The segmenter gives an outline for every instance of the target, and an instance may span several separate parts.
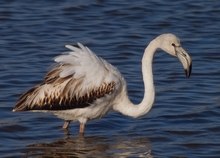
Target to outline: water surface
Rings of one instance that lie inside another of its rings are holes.
[[[117,157],[220,157],[220,95],[220,42],[220,8],[220,3],[216,1],[197,1],[187,0],[180,2],[158,0],[154,1],[104,1],[100,0],[94,1],[24,1],[2,0],[0,4],[0,106],[0,149],[1,157]],[[154,66],[154,74],[156,89],[156,101],[150,113],[138,119],[133,119],[114,112],[109,114],[103,118],[88,123],[85,137],[78,136],[78,123],[72,123],[69,133],[64,132],[61,128],[63,121],[49,114],[39,113],[12,113],[11,111],[20,94],[41,81],[43,77],[53,64],[53,58],[66,50],[63,45],[80,42],[86,45],[99,55],[117,67],[127,79],[129,95],[134,103],[140,102],[143,96],[143,85],[141,73],[141,60],[144,49],[149,42],[158,35],[170,31],[180,37],[184,48],[191,54],[193,61],[193,69],[191,79],[186,79],[181,65],[178,60],[166,54],[161,51],[155,55]]]

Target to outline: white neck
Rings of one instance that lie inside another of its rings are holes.
[[[119,104],[113,106],[114,110],[118,111],[125,115],[133,117],[135,117],[135,118],[143,115],[149,112],[154,102],[155,95],[155,91],[154,87],[153,78],[152,66],[153,58],[157,48],[157,44],[156,40],[152,40],[145,50],[142,60],[142,70],[144,85],[144,97],[142,101],[138,105],[134,105],[129,99],[127,95],[127,92],[121,93],[125,94]],[[126,88],[123,90],[127,91]]]

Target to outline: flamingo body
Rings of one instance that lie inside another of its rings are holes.
[[[70,51],[55,58],[56,66],[50,71],[46,75],[42,83],[32,88],[21,96],[12,111],[18,111],[51,112],[60,118],[65,120],[63,128],[68,128],[70,121],[74,121],[78,120],[80,123],[80,133],[84,133],[84,128],[87,121],[101,117],[111,110],[114,110],[126,115],[133,117],[138,117],[148,113],[153,104],[155,95],[154,90],[152,68],[152,62],[154,54],[157,49],[161,49],[174,56],[178,57],[182,63],[188,78],[191,72],[191,58],[180,45],[179,39],[174,34],[163,34],[154,39],[145,50],[142,61],[142,70],[145,88],[145,92],[144,97],[141,103],[137,105],[135,105],[128,99],[126,82],[120,72],[113,66],[103,59],[97,56],[88,48],[80,43],[77,46],[65,45]]]

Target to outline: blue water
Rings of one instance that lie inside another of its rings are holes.
[[[1,0],[0,5],[0,129],[0,157],[109,157],[208,157],[220,157],[220,34],[220,2],[216,0],[210,1],[195,1],[191,0],[179,1],[146,0],[134,1],[105,1],[101,0],[93,1],[88,0],[68,1],[27,1]],[[10,112],[21,94],[36,84],[40,83],[43,77],[53,64],[53,58],[66,50],[63,45],[81,42],[86,45],[99,55],[118,67],[127,80],[129,93],[132,101],[136,103],[140,102],[143,96],[143,86],[140,63],[145,46],[157,35],[170,31],[180,37],[183,47],[191,54],[193,61],[193,69],[191,78],[186,79],[181,65],[178,60],[166,54],[161,51],[155,55],[154,66],[154,74],[156,89],[156,101],[150,113],[138,119],[129,118],[113,112],[101,119],[89,122],[86,128],[86,133],[84,137],[78,136],[78,123],[72,123],[69,133],[64,132],[61,128],[63,121],[49,114],[41,113],[16,113]]]

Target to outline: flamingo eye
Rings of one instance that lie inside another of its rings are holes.
[[[174,47],[176,47],[176,45],[174,43],[170,44]]]

